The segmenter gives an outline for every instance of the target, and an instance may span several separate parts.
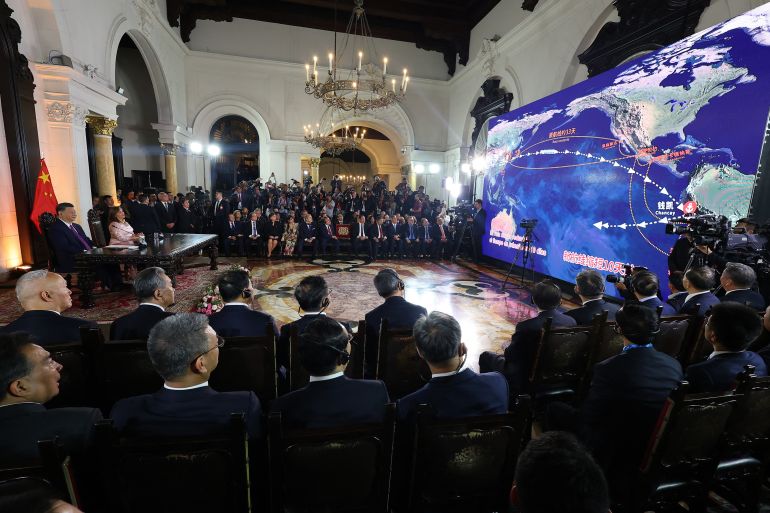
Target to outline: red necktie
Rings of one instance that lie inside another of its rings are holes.
[[[378,224],[378,238],[382,238],[382,230],[381,225]]]

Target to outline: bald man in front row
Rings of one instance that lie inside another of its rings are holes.
[[[0,329],[0,334],[22,331],[30,334],[36,343],[44,347],[56,344],[80,341],[79,331],[81,326],[96,326],[94,322],[71,317],[63,316],[62,312],[72,307],[71,291],[67,288],[66,281],[58,274],[44,270],[29,271],[19,278],[16,285],[16,294],[19,302],[24,310],[23,314],[5,327]]]

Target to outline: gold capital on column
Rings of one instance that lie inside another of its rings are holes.
[[[164,159],[166,179],[166,190],[172,194],[176,194],[178,191],[177,177],[176,162],[176,153],[177,147],[173,144],[165,144],[160,144],[164,154]]]
[[[87,116],[86,121],[91,127],[95,135],[112,136],[114,130],[117,126],[117,121],[112,119],[106,118],[99,116]]]

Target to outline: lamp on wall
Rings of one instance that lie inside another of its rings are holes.
[[[436,163],[431,163],[428,168],[430,174],[438,174],[440,171],[440,165]]]
[[[218,157],[221,153],[221,149],[218,145],[214,144],[209,144],[207,148],[207,152],[209,156],[214,157]]]
[[[468,175],[470,174],[472,169],[470,164],[466,162],[465,162],[461,164],[461,170],[464,174]]]
[[[192,141],[194,142],[190,142],[189,147],[190,152],[194,154],[201,154],[203,150],[203,146],[200,142],[196,141]]]
[[[415,164],[413,167],[415,174],[423,174],[425,171],[425,167],[423,164],[417,163],[419,164]]]

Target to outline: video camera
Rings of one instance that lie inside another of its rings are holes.
[[[711,214],[704,214],[691,217],[670,219],[672,220],[666,224],[665,230],[667,234],[673,234],[677,235],[686,234],[691,234],[694,245],[707,246],[713,250],[721,242],[725,242],[730,231],[730,222],[725,216],[718,216]]]
[[[626,297],[633,297],[633,275],[640,272],[649,270],[645,267],[639,266],[635,267],[629,264],[625,264],[623,267],[624,271],[623,274],[610,274],[606,276],[606,281],[613,284],[622,283],[630,296]]]
[[[455,206],[451,208],[447,209],[447,214],[453,215],[460,223],[465,222],[466,219],[474,216],[475,210],[470,202],[462,201]]]
[[[536,226],[538,224],[538,220],[536,219],[521,219],[519,223],[519,227],[523,228],[526,230],[533,230]]]

